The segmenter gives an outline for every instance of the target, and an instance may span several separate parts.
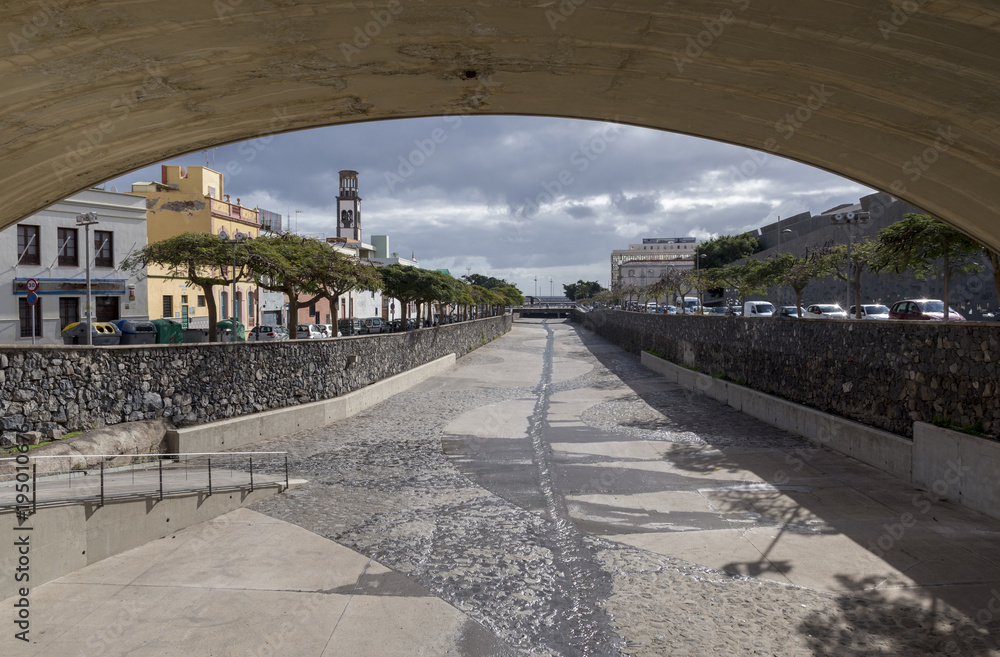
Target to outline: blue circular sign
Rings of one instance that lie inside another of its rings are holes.
[[[29,305],[33,305],[37,303],[38,299],[38,295],[34,292],[28,292],[26,300]]]

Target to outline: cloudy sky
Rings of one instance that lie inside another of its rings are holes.
[[[334,210],[341,169],[358,170],[364,236],[389,234],[390,250],[408,258],[412,252],[424,267],[447,268],[457,276],[468,270],[513,281],[526,294],[538,293],[561,292],[561,285],[581,279],[609,283],[611,250],[652,237],[692,236],[703,238],[742,232],[806,210],[819,212],[871,192],[869,188],[825,172],[770,155],[748,176],[739,173],[741,165],[753,162],[753,151],[715,142],[629,126],[553,118],[451,117],[374,122],[290,133],[194,153],[164,164],[206,165],[226,174],[225,191],[246,206],[266,208],[292,218],[290,228],[301,234],[335,236]],[[159,164],[107,182],[123,192],[136,180],[160,180]]]

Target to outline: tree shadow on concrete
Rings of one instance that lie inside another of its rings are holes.
[[[888,591],[875,589],[879,582],[871,578],[857,579],[842,575],[837,577],[845,588],[856,590],[836,597],[836,611],[816,611],[802,619],[799,629],[816,657],[929,656],[983,656],[1000,654],[998,639],[1000,635],[1000,594],[994,593],[994,597],[984,601],[983,609],[966,622],[944,610],[944,603],[939,599],[925,600],[919,607],[915,598],[896,600],[890,599]]]

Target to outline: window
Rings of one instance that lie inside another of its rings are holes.
[[[228,304],[229,296],[226,291],[221,291],[220,296],[220,304],[222,315],[222,319],[229,319],[229,311]]]
[[[173,300],[172,296],[168,295],[164,295],[162,299],[162,318],[173,318]]]
[[[18,225],[17,230],[19,259],[18,264],[23,265],[40,265],[39,240],[39,227],[31,225]]]
[[[78,266],[77,230],[70,228],[58,228],[58,264],[61,266]]]
[[[242,291],[237,290],[234,297],[234,318],[238,321],[242,320],[241,314],[242,300]]]
[[[630,269],[628,273],[629,277],[634,277],[635,275],[635,271]]]
[[[80,321],[79,304],[79,298],[73,297],[59,297],[59,306],[60,329],[64,328],[70,324],[75,323]]]
[[[95,267],[114,267],[113,250],[113,233],[110,231],[94,231],[94,248],[95,258],[94,263]]]
[[[31,309],[34,308],[35,326],[35,337],[42,337],[42,323],[41,298],[32,306],[28,304],[25,297],[18,298],[20,326],[20,337],[29,339],[32,335],[32,330]]]
[[[218,197],[216,188],[213,186],[208,186],[208,194],[207,194],[210,198],[217,199]]]
[[[95,298],[95,321],[104,322],[111,322],[120,319],[119,308],[119,298],[114,296],[100,296]]]
[[[188,305],[188,295],[181,295],[181,304],[184,305]]]
[[[198,295],[197,300],[197,307],[202,308],[206,307],[205,295]]]

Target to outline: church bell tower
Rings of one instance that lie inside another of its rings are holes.
[[[337,237],[361,241],[362,233],[361,229],[360,204],[362,200],[358,194],[358,172],[349,170],[339,171],[340,181],[340,190],[337,200]]]

